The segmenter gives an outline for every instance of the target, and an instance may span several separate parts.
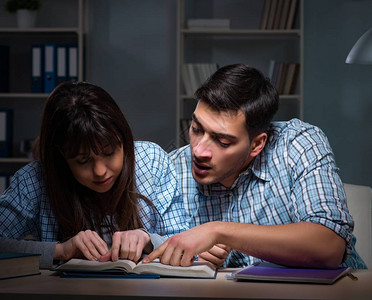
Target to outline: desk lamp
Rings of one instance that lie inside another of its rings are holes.
[[[357,41],[349,53],[347,57],[345,62],[351,64],[353,63],[358,64],[372,64],[372,28],[371,28],[363,34]]]

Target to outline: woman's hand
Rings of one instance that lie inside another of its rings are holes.
[[[81,258],[85,257],[89,260],[96,260],[100,259],[100,257],[108,252],[108,247],[104,240],[94,231],[87,230],[80,232],[76,235],[65,242],[57,244],[54,253],[54,259],[62,259],[67,260],[71,258]]]
[[[101,261],[106,261],[110,260],[115,261],[119,259],[128,259],[133,261],[137,263],[141,256],[143,252],[148,253],[152,251],[152,246],[151,242],[150,237],[146,232],[140,229],[135,229],[137,230],[121,231],[115,232],[112,238],[112,245],[111,250],[99,259]]]

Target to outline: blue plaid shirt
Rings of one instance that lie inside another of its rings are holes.
[[[144,228],[148,233],[162,234],[164,229],[164,237],[178,233],[188,228],[184,218],[184,211],[182,199],[177,184],[174,167],[167,155],[158,145],[148,142],[135,142],[135,156],[136,162],[135,173],[138,192],[150,199],[160,213],[164,223],[161,222],[159,217],[144,201],[140,199],[140,212]],[[49,242],[57,242],[58,225],[48,201],[41,168],[40,162],[34,161],[23,167],[13,176],[11,185],[0,197],[0,237],[19,240],[31,235],[36,241]],[[48,253],[49,257],[54,253]]]
[[[345,239],[347,246],[344,264],[354,269],[367,267],[354,249],[355,239],[352,233],[354,224],[347,207],[343,185],[338,175],[333,153],[326,137],[320,129],[296,119],[286,122],[273,122],[268,131],[268,140],[264,149],[260,154],[245,171],[241,173],[230,188],[226,188],[220,184],[200,185],[194,181],[191,171],[191,160],[190,147],[186,146],[171,152],[170,157],[174,161],[184,200],[187,221],[191,227],[215,220],[263,225],[275,225],[302,222],[311,222],[320,224],[329,228]],[[225,261],[224,267],[242,267],[260,260],[233,250]]]

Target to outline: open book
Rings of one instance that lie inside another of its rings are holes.
[[[153,262],[145,264],[141,262],[137,264],[132,261],[121,259],[115,262],[111,261],[105,262],[91,261],[83,259],[72,259],[67,262],[53,269],[56,271],[63,272],[64,277],[115,277],[115,275],[137,274],[140,275],[157,275],[157,277],[180,277],[203,278],[216,278],[216,268],[211,263],[205,262],[195,262],[190,266],[186,267],[166,265],[159,262],[159,260],[154,260]]]
[[[319,269],[303,268],[287,267],[265,262],[258,262],[245,268],[231,274],[231,278],[238,280],[268,281],[291,282],[317,283],[328,284],[333,284],[338,279],[350,273],[350,268],[346,268],[348,267],[333,269]]]

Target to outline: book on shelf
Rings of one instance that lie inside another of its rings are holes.
[[[230,29],[230,20],[228,19],[217,19],[211,18],[209,19],[188,19],[187,22],[187,28],[190,29]]]
[[[209,63],[187,63],[182,66],[182,76],[183,84],[186,95],[192,96],[194,93],[208,78],[210,76],[216,71],[218,67],[217,64]]]
[[[289,8],[288,17],[286,23],[286,28],[284,29],[293,29],[294,27],[296,16],[297,12],[298,0],[291,0],[291,2]]]
[[[267,22],[265,30],[266,29],[274,29],[274,21],[277,8],[277,0],[271,0],[270,8]]]
[[[288,68],[285,85],[283,89],[283,94],[295,94],[297,85],[298,78],[299,74],[300,66],[298,63],[290,63],[288,66]]]
[[[264,6],[262,15],[260,29],[268,29],[273,30],[280,29],[284,30],[285,29],[293,29],[296,17],[297,12],[298,0],[266,0]]]
[[[201,262],[195,261],[192,265],[187,267],[166,265],[159,262],[159,260],[144,264],[141,261],[137,264],[133,261],[121,259],[115,262],[111,261],[103,262],[95,261],[91,261],[84,259],[70,259],[69,261],[53,269],[55,271],[61,272],[61,276],[66,277],[110,277],[132,275],[144,276],[173,277],[198,278],[208,278],[212,279],[216,277],[217,270],[210,262]]]
[[[269,66],[268,77],[273,85],[277,90],[279,94],[283,94],[287,95],[291,94],[295,94],[299,75],[300,66],[298,63],[278,62],[274,61],[276,60],[271,60]]]
[[[4,279],[18,277],[34,275],[40,274],[39,266],[40,254],[16,253],[0,253],[0,279]]]
[[[238,280],[255,281],[278,282],[286,282],[309,283],[328,284],[332,284],[342,277],[349,274],[352,270],[350,268],[346,267],[334,269],[324,269],[304,268],[288,267],[265,262],[258,262],[242,269],[231,274],[231,278]]]
[[[263,12],[261,20],[261,24],[260,29],[267,29],[269,16],[271,7],[271,4],[273,0],[266,0],[264,6]]]

